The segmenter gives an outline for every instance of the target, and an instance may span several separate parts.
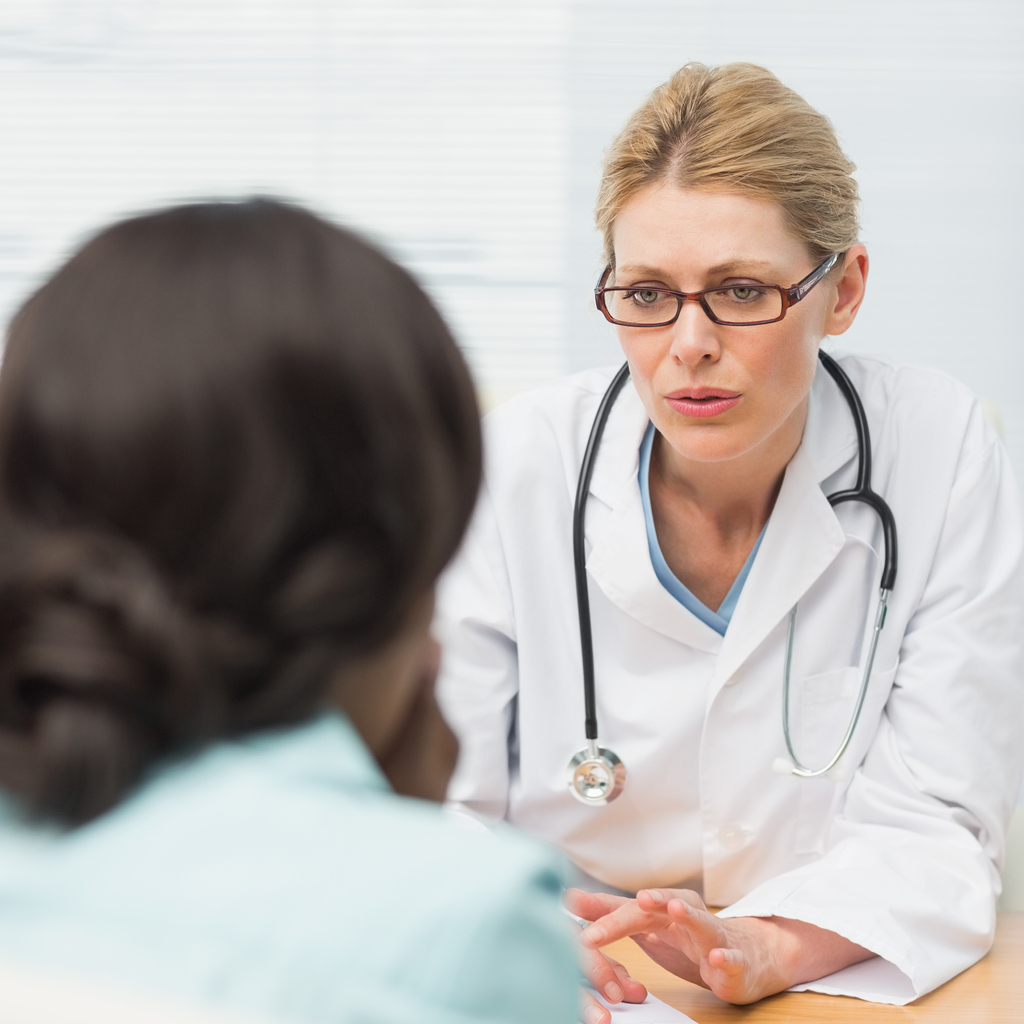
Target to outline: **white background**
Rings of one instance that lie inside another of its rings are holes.
[[[1024,6],[1020,0],[862,0],[858,3],[660,0],[550,0],[544,2],[362,0],[1,0],[0,5],[0,318],[6,319],[23,297],[83,236],[116,215],[181,198],[266,192],[293,197],[365,231],[413,268],[451,319],[489,402],[572,369],[615,359],[615,338],[591,306],[600,248],[591,219],[602,151],[629,113],[655,85],[686,61],[752,60],[766,65],[831,117],[858,170],[863,198],[863,237],[873,257],[868,301],[843,345],[945,368],[998,406],[1018,472],[1024,478],[1024,309],[1020,252],[1024,213]]]

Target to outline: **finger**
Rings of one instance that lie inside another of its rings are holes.
[[[634,899],[624,903],[611,912],[606,914],[584,929],[580,937],[585,946],[596,948],[622,938],[642,932],[657,932],[673,923],[664,907],[655,912],[645,911]]]
[[[581,959],[584,972],[593,988],[600,992],[609,1003],[617,1003],[622,1002],[625,994],[624,988],[612,962],[599,951],[584,948],[581,952]]]
[[[647,989],[643,984],[630,977],[626,968],[616,961],[609,959],[624,993],[623,1001],[629,1003],[642,1003],[647,997]]]
[[[743,974],[746,969],[746,961],[743,953],[740,949],[722,948],[714,948],[708,955],[708,963],[717,970],[722,972],[731,978],[735,978]]]
[[[668,901],[667,907],[668,913],[673,921],[688,934],[701,958],[705,960],[714,948],[727,948],[727,939],[719,919],[704,909],[695,907],[679,898]]]
[[[601,893],[591,893],[575,888],[569,888],[563,892],[563,903],[569,911],[579,917],[589,921],[593,921],[611,912],[624,903],[631,902],[628,898]]]
[[[589,1024],[611,1024],[611,1013],[604,1007],[588,992],[584,990],[581,994],[581,1017]]]
[[[685,889],[683,890],[673,890],[681,900],[697,910],[706,913],[711,913],[707,909],[706,905],[700,895],[696,891]]]
[[[673,974],[685,980],[704,987],[709,987],[708,983],[704,981],[700,973],[701,967],[700,963],[692,959],[678,942],[673,943],[665,942],[661,938],[645,936],[634,936],[632,940],[646,953],[649,958]]]
[[[636,899],[638,903],[643,909],[653,912],[665,909],[668,903],[673,899],[678,899],[699,910],[706,910],[706,906],[697,892],[685,889],[647,889],[638,891]]]

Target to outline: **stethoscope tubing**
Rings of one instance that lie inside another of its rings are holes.
[[[887,503],[871,488],[872,462],[872,452],[869,427],[863,404],[851,380],[835,359],[819,349],[819,360],[836,383],[848,404],[855,427],[858,447],[858,468],[855,486],[851,489],[833,493],[827,500],[834,507],[846,502],[857,501],[867,504],[874,509],[883,527],[884,555],[883,570],[879,585],[881,590],[892,592],[897,571],[898,551],[895,519]]]
[[[824,776],[833,771],[849,747],[859,722],[867,694],[881,630],[885,623],[889,591],[881,588],[868,653],[862,675],[855,707],[844,736],[832,757],[821,768],[811,769],[802,764],[795,751],[791,736],[788,710],[791,681],[791,671],[798,604],[794,605],[789,615],[783,677],[783,710],[782,721],[785,742],[791,761],[787,762],[783,758],[778,768],[781,774],[790,774],[803,778],[815,778]]]
[[[872,453],[870,431],[862,401],[851,380],[833,357],[819,350],[819,360],[836,383],[848,404],[855,427],[858,449],[858,466],[856,482],[853,488],[831,494],[827,499],[833,508],[847,502],[860,502],[872,508],[878,516],[883,530],[884,560],[879,586],[879,594],[870,641],[853,712],[840,744],[829,759],[819,768],[813,769],[804,765],[796,754],[791,736],[789,711],[792,663],[798,602],[789,613],[783,675],[783,702],[782,721],[785,744],[791,760],[788,764],[783,758],[774,768],[784,774],[791,774],[803,778],[818,778],[826,775],[835,769],[852,742],[865,704],[881,631],[885,624],[888,602],[896,577],[898,552],[895,520],[887,502],[871,488]]]
[[[878,601],[869,647],[854,711],[839,747],[822,768],[810,769],[801,763],[795,752],[790,730],[789,702],[794,642],[798,603],[790,611],[784,660],[782,713],[784,738],[792,763],[778,758],[774,767],[783,773],[808,778],[823,776],[834,770],[852,741],[865,703],[881,630],[885,622],[888,600],[895,583],[898,551],[895,519],[886,501],[871,488],[872,453],[869,428],[864,407],[852,382],[833,357],[819,350],[819,359],[842,393],[854,422],[858,447],[858,466],[855,487],[828,495],[827,499],[832,507],[849,502],[860,502],[872,508],[879,517],[883,532],[884,554]],[[596,757],[599,753],[594,670],[594,659],[584,536],[586,506],[597,453],[611,409],[630,375],[627,361],[616,373],[599,403],[582,461],[573,511],[573,554],[580,632],[587,747],[576,758]],[[618,765],[619,761],[612,752],[600,750]]]
[[[585,736],[588,741],[596,741],[598,737],[595,691],[593,647],[584,537],[585,510],[596,457],[611,408],[630,375],[629,365],[627,361],[617,372],[600,402],[583,457],[575,500],[573,518],[573,550],[581,645],[585,711]]]

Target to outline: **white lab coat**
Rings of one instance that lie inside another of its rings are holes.
[[[861,723],[837,777],[804,781],[772,772],[773,760],[786,754],[781,723],[782,670],[788,612],[799,601],[791,718],[797,755],[814,768],[830,757],[849,723],[882,569],[878,518],[859,504],[831,508],[824,495],[854,484],[857,442],[848,406],[821,366],[814,381],[803,442],[789,465],[764,537],[724,638],[702,623],[662,589],[651,567],[637,476],[639,446],[649,418],[630,383],[611,412],[592,480],[585,522],[600,740],[622,758],[629,774],[623,796],[605,808],[580,805],[567,790],[566,764],[584,742],[581,662],[571,543],[572,508],[581,459],[596,407],[614,369],[590,371],[511,401],[486,418],[486,481],[465,546],[441,583],[437,628],[446,647],[439,694],[463,747],[449,797],[479,814],[507,820],[561,847],[583,871],[617,888],[691,885],[727,916],[784,916],[829,928],[879,955],[803,988],[902,1004],[932,989],[979,959],[991,946],[1007,822],[1019,790],[1024,746],[1024,678],[1022,674],[1021,515],[1005,451],[965,387],[940,373],[847,356],[840,358],[866,405],[873,448],[873,486],[889,502],[898,525],[898,573]]]

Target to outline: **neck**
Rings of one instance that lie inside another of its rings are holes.
[[[759,533],[769,518],[780,489],[785,470],[800,444],[807,415],[806,397],[784,423],[765,441],[734,459],[717,462],[702,462],[686,458],[671,446],[659,432],[655,438],[651,467],[665,493],[677,502],[683,502],[724,536],[739,536]]]

